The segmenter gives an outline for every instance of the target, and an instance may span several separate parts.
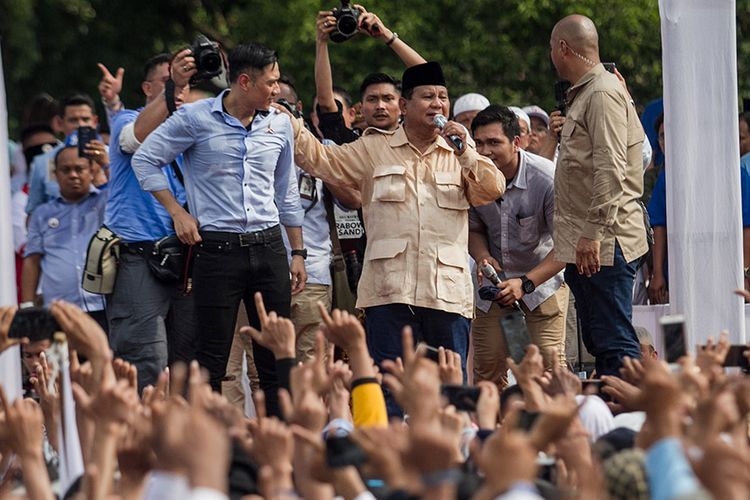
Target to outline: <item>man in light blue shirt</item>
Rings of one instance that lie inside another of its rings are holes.
[[[291,294],[304,288],[304,256],[301,228],[304,212],[301,208],[293,158],[294,152],[291,123],[285,114],[269,109],[279,91],[280,72],[275,51],[251,42],[237,46],[229,56],[230,89],[213,98],[183,106],[148,137],[133,158],[133,167],[143,189],[152,193],[170,213],[178,236],[185,244],[196,245],[193,269],[193,280],[198,330],[198,362],[209,370],[211,385],[217,391],[225,374],[239,303],[243,298],[251,325],[260,329],[259,317],[254,306],[253,293],[261,291],[268,309],[289,317]],[[274,355],[254,342],[254,357],[270,412],[278,414],[277,385]],[[175,198],[161,170],[182,152],[189,214]],[[292,275],[294,286],[290,283],[290,268],[281,234],[280,223],[286,227],[292,250]]]
[[[106,329],[106,318],[103,297],[85,292],[81,286],[82,276],[89,240],[101,225],[107,200],[107,189],[100,191],[93,187],[92,160],[79,157],[77,146],[67,146],[60,150],[54,159],[55,163],[54,175],[60,188],[60,195],[37,208],[31,217],[22,274],[22,305],[32,305],[41,277],[44,302],[48,307],[53,300],[63,300],[75,304],[95,318]]]
[[[60,144],[48,152],[35,157],[30,167],[29,182],[29,195],[25,213],[30,214],[39,206],[48,201],[56,198],[59,194],[59,189],[52,167],[56,153],[64,146]],[[93,100],[87,94],[73,94],[62,101],[60,106],[59,119],[64,136],[67,137],[74,133],[80,126],[96,127],[97,119]]]
[[[114,118],[111,129],[111,158],[110,197],[106,208],[105,225],[121,238],[118,272],[113,291],[108,298],[108,313],[110,324],[110,343],[115,355],[135,365],[138,370],[139,391],[149,384],[155,384],[159,375],[167,365],[177,361],[188,362],[195,358],[195,329],[193,297],[184,295],[178,288],[179,283],[159,280],[151,271],[148,261],[157,241],[175,234],[169,214],[151,195],[141,189],[131,165],[131,160],[141,141],[169,115],[163,93],[166,82],[173,78],[177,99],[181,99],[189,91],[188,80],[195,71],[183,69],[192,59],[187,50],[175,55],[173,68],[170,72],[171,54],[159,54],[146,61],[141,89],[146,96],[146,107],[139,110],[121,110]],[[157,172],[180,203],[185,203],[185,192],[172,166]]]

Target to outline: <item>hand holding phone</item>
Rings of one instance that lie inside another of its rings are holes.
[[[725,367],[739,367],[744,371],[750,370],[750,361],[745,354],[750,348],[746,345],[731,345],[728,352],[723,365]]]
[[[481,392],[479,387],[463,385],[442,384],[441,389],[441,394],[447,399],[449,404],[453,405],[458,411],[465,411],[472,412],[476,411],[476,406]]]
[[[61,330],[59,325],[46,308],[42,307],[29,307],[16,312],[9,329],[8,337],[12,339],[27,339],[31,342],[35,342],[43,340],[52,340],[55,333]]]
[[[520,364],[525,356],[527,346],[532,343],[523,312],[515,310],[504,315],[500,319],[501,324],[508,348],[508,352],[515,363]]]
[[[87,158],[91,159],[89,155],[85,151],[88,144],[93,140],[97,139],[96,129],[92,127],[88,126],[82,126],[77,129],[78,147],[79,157],[83,158]]]

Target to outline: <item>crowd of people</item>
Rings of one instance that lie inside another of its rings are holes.
[[[591,19],[577,14],[562,18],[550,31],[550,57],[560,79],[557,110],[496,104],[474,91],[451,102],[441,63],[426,60],[374,14],[357,5],[351,10],[318,12],[316,20],[315,98],[308,113],[274,49],[255,43],[240,43],[227,54],[207,39],[175,54],[158,54],[145,61],[142,78],[143,103],[123,103],[120,98],[125,72],[100,65],[99,93],[106,115],[99,120],[94,100],[82,91],[58,101],[43,93],[28,104],[11,163],[14,237],[19,307],[0,307],[0,352],[20,344],[25,397],[12,401],[0,390],[0,493],[31,498],[325,498],[583,498],[750,498],[750,381],[723,368],[731,347],[725,336],[680,359],[678,371],[660,360],[649,331],[632,325],[632,304],[668,302],[663,113],[657,100],[640,118],[622,74],[600,61],[597,29]],[[357,100],[333,82],[328,42],[347,38],[346,15],[355,20],[357,32],[383,42],[406,66],[401,76],[373,72],[362,81]],[[746,267],[750,263],[750,114],[740,115],[741,184]],[[576,374],[567,346],[578,335],[595,364]],[[84,465],[74,482],[65,477],[78,461]],[[202,89],[225,82],[216,95]]]

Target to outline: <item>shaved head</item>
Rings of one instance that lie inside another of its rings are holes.
[[[563,40],[574,50],[588,57],[594,56],[598,58],[599,49],[598,42],[598,34],[595,26],[592,20],[586,16],[574,14],[566,17],[559,21],[553,29],[551,37],[554,40]]]

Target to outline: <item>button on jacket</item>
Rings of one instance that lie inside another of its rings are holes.
[[[472,318],[473,290],[468,267],[468,207],[492,202],[501,196],[505,187],[504,178],[491,161],[469,148],[459,157],[441,136],[423,154],[410,143],[403,127],[390,132],[372,128],[366,130],[362,138],[352,143],[339,146],[322,146],[297,120],[293,120],[295,139],[295,159],[298,166],[326,181],[357,188],[362,194],[364,222],[368,240],[358,292],[358,307],[368,307],[395,303],[401,303],[446,311]]]
[[[601,241],[600,260],[602,265],[613,265],[615,242],[619,243],[626,261],[630,263],[647,252],[647,244],[642,210],[637,202],[643,191],[642,145],[644,134],[638,115],[627,94],[615,76],[607,72],[601,64],[597,64],[568,91],[568,114],[561,132],[561,143],[555,176],[555,199],[554,242],[556,260],[567,263],[576,263],[576,247],[580,236]]]

